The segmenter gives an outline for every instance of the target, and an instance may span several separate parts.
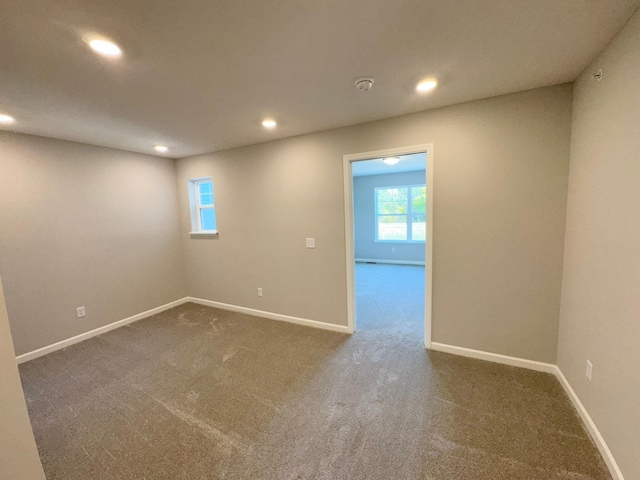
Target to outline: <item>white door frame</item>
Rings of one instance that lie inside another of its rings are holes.
[[[425,277],[425,310],[424,314],[425,328],[425,336],[424,340],[425,348],[431,348],[432,296],[432,283],[433,237],[433,167],[434,161],[433,144],[419,145],[345,155],[343,157],[344,197],[345,213],[347,290],[348,328],[350,333],[355,332],[355,258],[353,204],[353,187],[352,166],[353,162],[393,156],[421,153],[426,153],[426,187],[427,191],[426,206]]]

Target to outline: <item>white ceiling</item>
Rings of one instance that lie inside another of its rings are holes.
[[[396,165],[388,165],[384,163],[382,158],[353,162],[352,165],[352,173],[353,177],[396,173],[418,171],[424,171],[426,168],[426,155],[422,153],[415,154],[403,155],[397,156],[400,160]]]
[[[617,32],[640,4],[640,0],[331,0],[316,1],[282,0],[221,1],[217,0],[114,0],[89,2],[85,0],[0,0],[0,110],[17,117],[11,130],[149,153],[158,142],[172,147],[168,156],[179,157],[394,116],[441,106],[573,80]],[[124,50],[124,57],[116,61],[95,56],[80,39],[88,31],[112,37]],[[416,81],[432,74],[440,78],[440,86],[432,93],[421,97],[414,92]],[[360,76],[374,76],[375,86],[370,92],[358,92],[352,84]],[[270,132],[259,124],[268,115],[277,119],[278,127]]]

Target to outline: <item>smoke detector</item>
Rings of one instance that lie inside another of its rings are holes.
[[[373,78],[365,77],[366,78],[361,78],[355,81],[355,85],[357,89],[363,91],[367,91],[371,89],[373,85],[374,81],[374,79]]]

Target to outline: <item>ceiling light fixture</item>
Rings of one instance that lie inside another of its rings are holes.
[[[428,79],[420,82],[417,84],[416,89],[419,92],[427,92],[433,90],[438,84],[437,80],[432,78],[433,79]]]
[[[400,161],[399,157],[388,157],[383,160],[384,163],[388,165],[394,165],[398,163]]]
[[[268,129],[272,129],[276,127],[277,123],[275,120],[271,119],[266,119],[262,121],[263,128],[264,127]]]
[[[368,91],[372,88],[374,83],[374,79],[370,77],[365,77],[359,79],[355,81],[355,85],[358,90],[364,91]]]
[[[92,50],[101,55],[114,58],[122,56],[122,51],[120,47],[116,44],[111,41],[105,39],[99,38],[95,38],[88,40],[88,44]]]
[[[165,153],[168,151],[168,147],[163,145],[155,145],[154,148],[157,152],[164,153]]]
[[[10,115],[2,113],[0,113],[0,123],[3,124],[11,124],[15,122],[15,118]]]

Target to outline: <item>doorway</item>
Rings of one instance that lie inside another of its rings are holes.
[[[433,146],[429,144],[347,155],[343,156],[345,204],[348,314],[348,330],[377,330],[423,337],[425,347],[429,349],[431,342],[433,203]]]

